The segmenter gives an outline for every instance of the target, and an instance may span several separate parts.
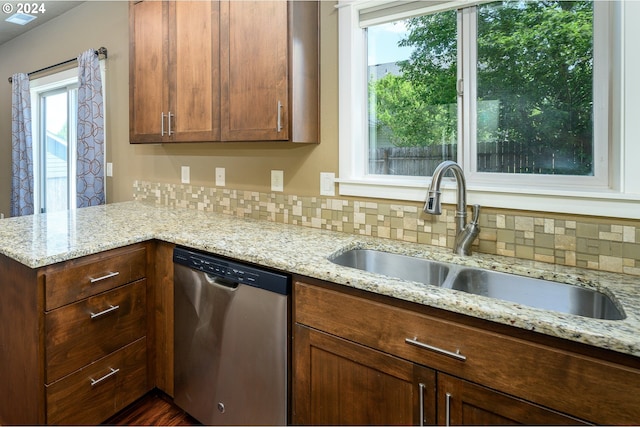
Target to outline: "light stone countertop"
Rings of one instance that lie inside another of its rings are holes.
[[[138,202],[125,202],[69,211],[0,220],[0,252],[32,269],[139,242],[156,239],[293,273],[311,277],[504,324],[640,357],[640,277],[567,267],[476,253],[470,257],[457,257],[450,249],[256,220],[192,210],[149,205]],[[352,248],[368,248],[545,279],[598,289],[613,296],[621,305],[626,315],[624,320],[600,320],[527,307],[522,305],[414,282],[391,278],[333,264],[326,258]]]

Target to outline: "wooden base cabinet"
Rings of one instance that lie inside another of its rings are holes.
[[[557,425],[562,424],[633,424],[640,419],[640,359],[627,356],[407,302],[313,279],[294,277],[294,341],[293,419],[296,424],[420,424],[421,417],[426,424],[450,425],[515,424]]]
[[[153,372],[150,368],[153,350],[153,328],[149,327],[151,315],[148,301],[153,299],[152,278],[147,281],[147,273],[152,255],[149,244],[137,244],[32,270],[0,254],[0,379],[0,425],[40,424],[94,425],[99,424],[149,391],[153,384]]]

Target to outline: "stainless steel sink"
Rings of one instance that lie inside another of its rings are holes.
[[[451,288],[473,294],[514,302],[533,307],[599,319],[618,320],[626,318],[623,313],[607,295],[595,290],[567,284],[503,273],[480,269],[471,269],[463,268],[457,272],[451,284]]]
[[[334,263],[340,265],[387,276],[426,284],[517,303],[532,307],[599,319],[620,320],[625,318],[625,314],[608,295],[595,290],[573,285],[477,268],[472,268],[420,258],[369,249],[353,249],[328,259]]]
[[[428,284],[436,286],[441,286],[447,278],[450,269],[447,264],[420,258],[367,249],[354,249],[345,252],[338,256],[330,259],[333,263],[391,277]]]

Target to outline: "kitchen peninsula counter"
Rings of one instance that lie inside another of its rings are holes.
[[[0,253],[33,269],[132,244],[155,239],[268,267],[466,315],[626,354],[640,357],[640,277],[582,269],[476,253],[469,257],[461,257],[452,253],[451,249],[284,224],[187,209],[151,205],[138,202],[125,202],[68,211],[0,220]],[[556,281],[597,289],[614,296],[623,308],[626,318],[622,320],[600,320],[527,307],[522,305],[410,281],[391,278],[333,264],[326,258],[353,248],[373,249]]]

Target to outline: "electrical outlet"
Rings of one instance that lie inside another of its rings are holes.
[[[111,162],[107,162],[106,165],[106,176],[108,177],[112,177],[113,175],[113,165]]]
[[[216,168],[215,169],[215,185],[218,186],[224,187],[225,185],[225,168],[218,167]]]
[[[283,175],[283,171],[279,170],[272,170],[271,173],[271,191],[278,192],[282,192],[283,190],[284,180]]]
[[[184,184],[189,184],[190,182],[190,167],[188,166],[182,166],[181,171],[181,182]]]
[[[335,173],[320,172],[320,194],[326,196],[335,196]]]

